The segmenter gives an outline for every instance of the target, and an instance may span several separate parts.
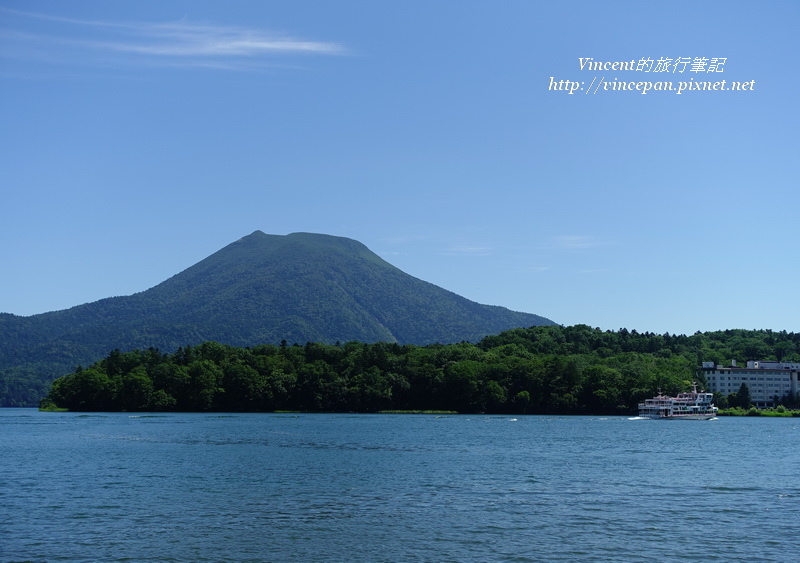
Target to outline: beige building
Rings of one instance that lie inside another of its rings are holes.
[[[733,360],[731,366],[727,367],[709,362],[703,362],[702,367],[708,386],[709,391],[726,395],[737,392],[744,382],[748,387],[753,405],[760,408],[773,406],[786,397],[796,397],[798,390],[798,375],[800,371],[800,364],[769,361],[748,361],[746,367],[738,367]]]

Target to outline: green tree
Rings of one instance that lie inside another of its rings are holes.
[[[218,383],[222,378],[222,371],[218,365],[209,360],[196,360],[189,365],[187,370],[189,376],[187,402],[187,406],[188,410],[203,411],[212,410],[215,406],[215,400],[220,389]]]
[[[479,378],[480,363],[473,360],[464,360],[448,363],[444,368],[444,376],[440,390],[441,407],[445,410],[450,410],[460,412],[474,412],[480,409],[476,403]]]
[[[745,409],[749,408],[752,404],[751,393],[750,395],[749,387],[743,381],[737,393],[737,398],[738,406]]]
[[[129,411],[137,411],[146,410],[149,406],[152,394],[154,389],[153,382],[145,370],[144,366],[138,366],[130,372],[125,374],[121,377],[121,381],[117,395],[117,404],[122,410]]]
[[[163,390],[176,403],[172,406],[179,410],[188,409],[189,393],[189,386],[190,378],[187,366],[182,365],[182,360],[176,357],[174,361],[179,363],[163,363],[154,367],[152,371],[152,377],[155,390]]]
[[[152,394],[148,410],[155,411],[171,411],[176,408],[177,402],[175,398],[173,397],[163,389],[159,389]]]
[[[496,381],[490,380],[484,382],[479,388],[479,395],[477,408],[482,411],[493,413],[503,412],[507,399],[507,395],[506,390]]]
[[[602,365],[593,365],[584,370],[581,388],[578,396],[581,403],[588,413],[595,414],[615,414],[624,402],[622,397],[623,377],[619,370]]]
[[[358,411],[363,412],[374,412],[391,407],[392,390],[391,381],[380,370],[377,366],[372,366],[351,378],[349,389],[351,398]]]
[[[250,366],[240,363],[236,363],[225,368],[223,383],[225,391],[225,400],[226,408],[236,411],[260,410],[265,388],[265,378],[260,373]]]
[[[523,414],[526,414],[528,411],[528,406],[531,400],[530,393],[527,391],[520,391],[515,394],[513,402],[514,409]]]
[[[105,372],[95,368],[90,368],[57,379],[53,384],[50,395],[54,403],[63,408],[78,411],[94,411],[117,410],[117,405],[113,402],[114,392],[114,385]]]

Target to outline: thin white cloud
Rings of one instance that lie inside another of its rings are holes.
[[[97,45],[120,51],[159,56],[195,57],[200,56],[223,57],[252,57],[266,54],[289,53],[324,54],[340,54],[344,52],[343,48],[337,44],[302,40],[270,34],[262,31],[236,27],[201,25],[181,22],[166,24],[154,24],[141,28],[135,28],[138,41],[98,42]]]
[[[578,235],[562,235],[553,237],[549,246],[554,249],[566,250],[585,249],[603,246],[603,243],[596,239],[591,237]]]
[[[36,54],[55,50],[61,56],[55,60],[63,63],[65,58],[59,50],[72,48],[79,53],[85,65],[85,55],[94,55],[107,65],[111,56],[116,63],[143,62],[188,66],[244,69],[253,68],[255,64],[273,61],[275,57],[293,55],[341,55],[348,51],[338,43],[299,39],[283,34],[247,27],[204,24],[185,21],[171,22],[109,22],[69,18],[0,8],[0,12],[16,17],[20,20],[40,20],[46,22],[48,30],[39,32],[34,25],[23,32],[9,27],[13,17],[6,18],[0,30],[0,34],[7,42],[5,57],[35,58]]]

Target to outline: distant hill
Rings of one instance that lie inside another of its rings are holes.
[[[345,342],[350,341],[424,344],[472,341],[513,328],[556,324],[544,317],[476,303],[402,272],[353,239],[301,232],[279,237],[256,231],[147,291],[128,296],[109,298],[64,310],[26,317],[0,313],[0,406],[35,405],[51,381],[80,365],[87,365],[105,356],[110,350],[154,347],[168,353],[182,346],[214,341],[241,347],[267,343]]]

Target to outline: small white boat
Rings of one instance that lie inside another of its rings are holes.
[[[705,392],[698,392],[696,383],[693,384],[691,392],[680,393],[675,397],[671,397],[660,394],[654,398],[648,399],[638,405],[639,417],[655,419],[698,420],[707,420],[715,417],[718,409],[713,403],[713,393]]]

